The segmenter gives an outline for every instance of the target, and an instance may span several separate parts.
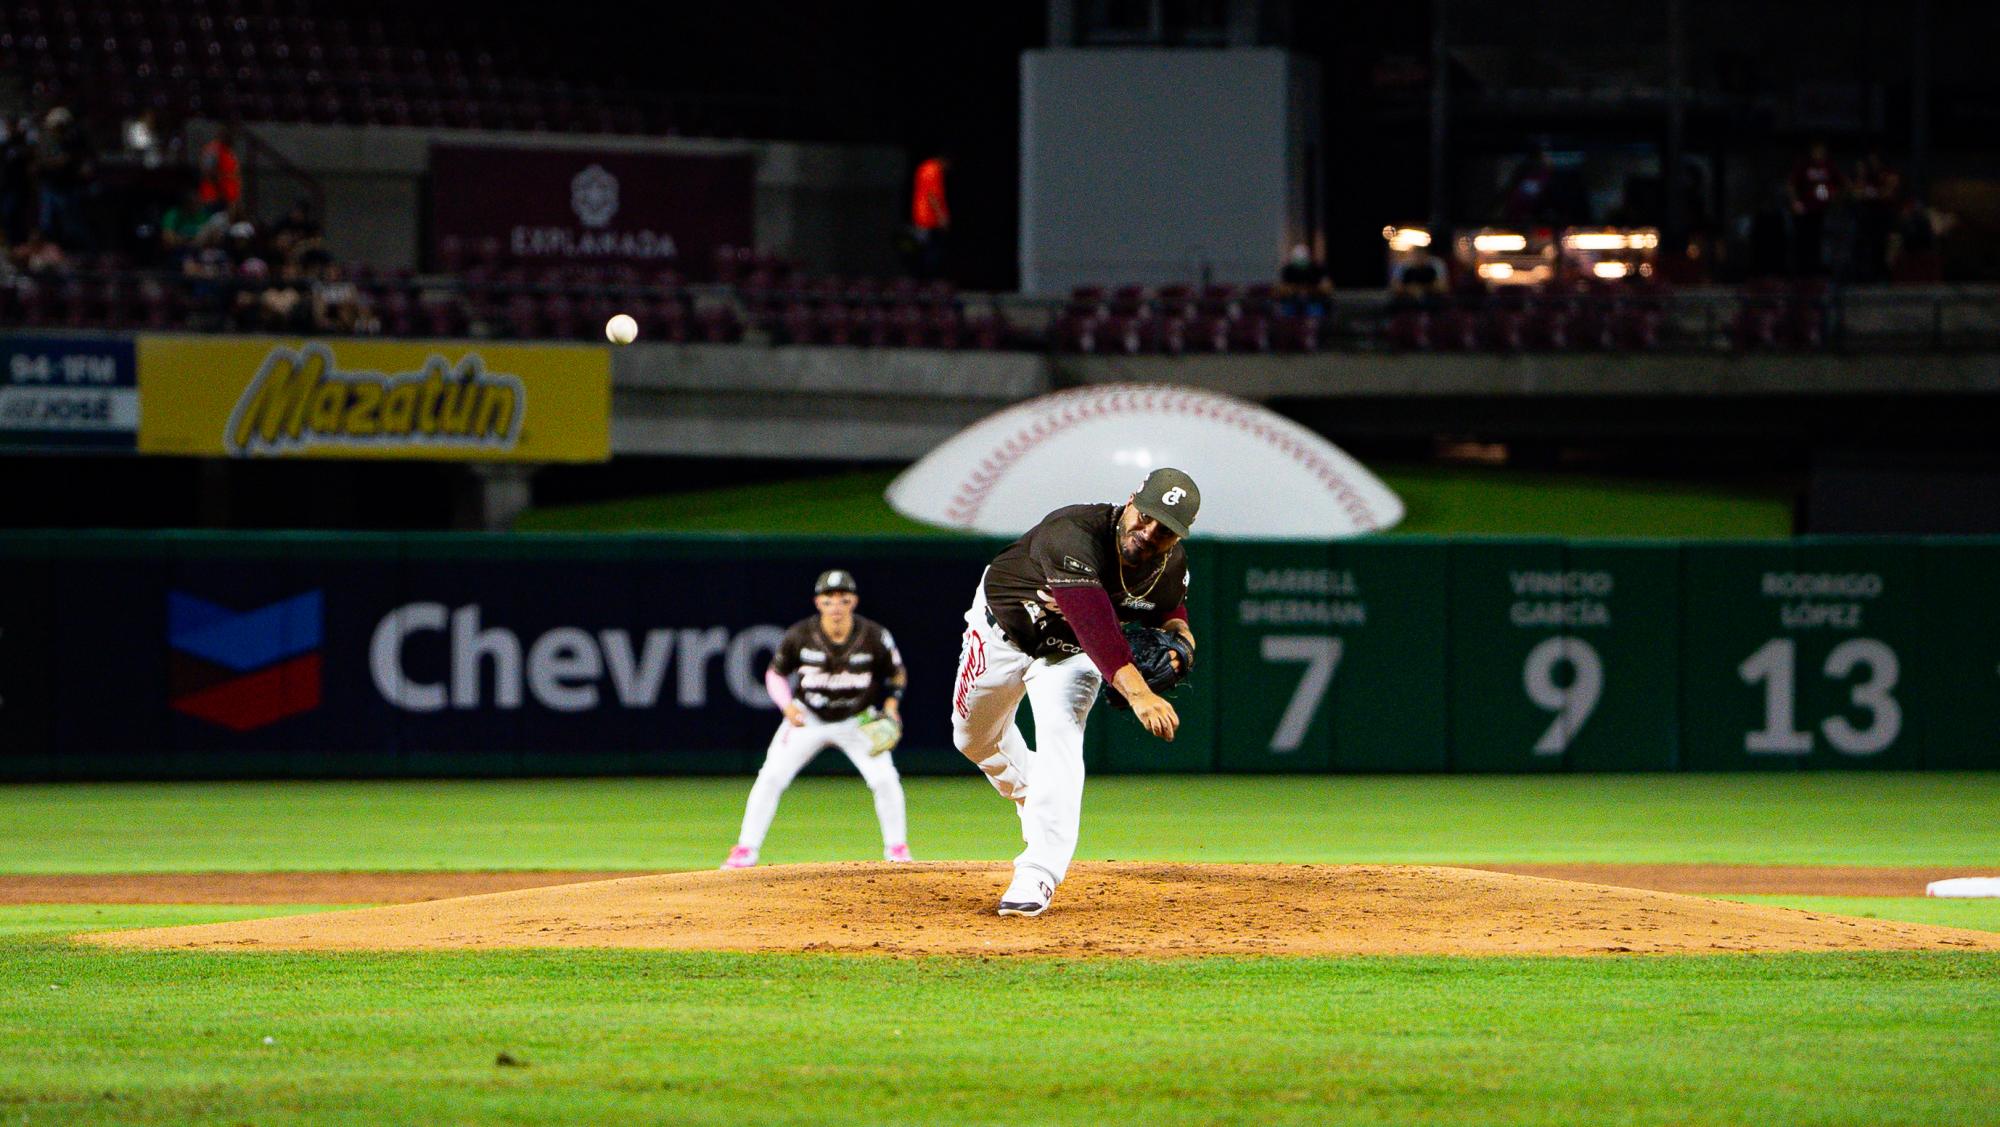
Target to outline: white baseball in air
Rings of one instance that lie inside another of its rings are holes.
[[[620,313],[610,317],[605,326],[605,336],[614,344],[628,344],[636,339],[639,329],[637,322],[631,315]]]
[[[1162,385],[1110,384],[1053,393],[1010,407],[967,428],[927,454],[893,481],[885,494],[894,509],[922,522],[1008,537],[1028,530],[1053,508],[1075,503],[1122,500],[1137,490],[1150,470],[1168,465],[1187,472],[1201,489],[1200,511],[1191,530],[1196,537],[1318,539],[1352,537],[1393,527],[1405,516],[1403,503],[1378,477],[1316,433],[1256,404],[1220,393]]]

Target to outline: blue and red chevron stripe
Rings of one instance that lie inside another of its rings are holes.
[[[314,590],[260,607],[238,611],[180,591],[168,592],[170,704],[175,710],[237,731],[249,731],[320,706],[323,592]]]

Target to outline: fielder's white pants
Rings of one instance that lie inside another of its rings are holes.
[[[1057,659],[1031,659],[988,620],[982,582],[968,611],[952,705],[954,745],[984,773],[997,791],[1017,804],[1025,849],[1015,860],[1016,870],[1027,867],[1043,871],[1054,885],[1060,885],[1077,848],[1085,774],[1083,756],[1085,722],[1101,686],[1101,677],[1088,656],[1078,653]],[[1024,694],[1032,708],[1037,746],[1030,750],[1014,718]]]
[[[781,796],[801,770],[822,750],[830,745],[845,753],[871,789],[885,847],[906,843],[905,800],[890,752],[870,756],[871,740],[860,731],[860,719],[854,717],[830,723],[821,722],[808,711],[804,727],[781,722],[770,743],[748,799],[737,844],[760,848],[776,813]]]

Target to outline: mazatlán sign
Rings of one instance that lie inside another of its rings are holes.
[[[205,456],[436,459],[495,461],[602,461],[609,456],[609,360],[604,348],[556,345],[475,345],[464,342],[392,342],[258,338],[213,339],[145,336],[138,346],[140,409],[138,447],[141,453]]]

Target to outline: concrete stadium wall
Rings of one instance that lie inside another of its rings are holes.
[[[1317,70],[1310,62],[1274,49],[1164,50],[1152,49],[1031,50],[1022,56],[1020,277],[1023,291],[1052,295],[1082,284],[1159,284],[1196,282],[1207,268],[1216,282],[1245,283],[1274,279],[1288,245],[1310,239],[1307,196],[1317,100],[1298,91],[1317,87]]]
[[[744,345],[635,345],[613,350],[613,454],[635,454],[913,461],[981,417],[1049,390],[1048,362],[1035,354],[883,349],[868,350]]]

